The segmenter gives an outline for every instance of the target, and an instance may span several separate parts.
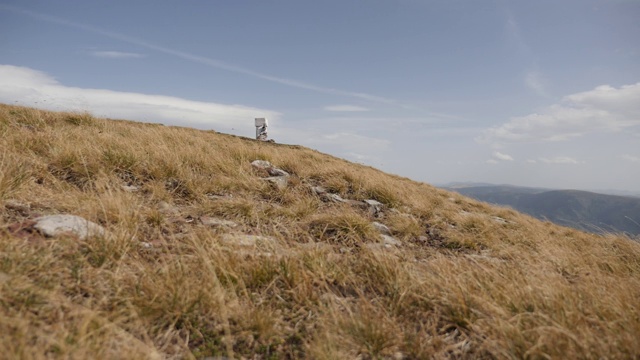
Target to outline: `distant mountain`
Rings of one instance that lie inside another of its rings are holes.
[[[640,198],[629,196],[623,196],[609,195],[577,190],[555,190],[498,185],[465,186],[458,184],[450,184],[446,189],[489,203],[508,206],[520,211],[541,219],[545,219],[561,225],[567,226],[595,233],[620,232],[635,236],[640,235]]]

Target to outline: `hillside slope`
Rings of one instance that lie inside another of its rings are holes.
[[[300,147],[265,143],[206,131],[94,118],[86,114],[57,113],[0,105],[0,328],[0,354],[9,358],[115,358],[142,359],[223,357],[261,359],[288,359],[573,358],[640,358],[640,244],[623,237],[596,236],[542,222],[511,210],[490,206],[465,197]],[[40,216],[72,213],[105,228],[84,238],[66,232],[49,238],[36,229]],[[258,169],[250,164],[263,159],[291,175],[285,178],[275,169]]]
[[[497,186],[476,186],[451,189],[464,195],[483,201],[495,204],[506,205],[540,219],[545,219],[558,224],[596,233],[613,232],[620,232],[632,235],[640,235],[640,198],[600,194],[585,191],[569,190],[547,190],[495,185]]]

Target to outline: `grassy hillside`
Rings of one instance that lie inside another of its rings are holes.
[[[259,359],[295,359],[564,358],[640,358],[640,244],[621,237],[591,235],[540,221],[513,211],[489,206],[456,194],[299,147],[265,143],[206,131],[94,118],[87,114],[57,113],[0,105],[0,355],[9,359],[84,358],[140,359],[225,357]],[[47,239],[32,228],[33,219],[46,214],[74,214],[102,225],[109,234],[81,240],[69,234]],[[250,166],[255,159],[267,160],[291,174],[285,187],[262,179],[269,175]],[[387,225],[398,244],[385,243],[372,221]],[[311,188],[318,185],[351,202],[339,202],[316,194]],[[372,211],[359,200],[377,200],[385,205],[378,211]],[[231,221],[235,225],[212,226],[212,219]],[[260,235],[249,242],[242,235]]]

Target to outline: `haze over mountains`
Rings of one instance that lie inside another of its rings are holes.
[[[560,190],[474,183],[452,183],[441,187],[489,203],[508,206],[538,218],[548,220],[558,224],[595,233],[620,232],[635,236],[640,235],[640,197],[634,196],[623,196],[575,190]]]

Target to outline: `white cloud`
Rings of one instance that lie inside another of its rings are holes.
[[[485,163],[492,164],[498,164],[498,161],[494,159],[490,159],[485,161],[487,162]]]
[[[90,54],[95,57],[115,59],[136,58],[140,58],[144,57],[144,55],[136,53],[125,52],[115,51],[94,51]]]
[[[529,159],[528,158],[527,163],[536,164],[537,162],[537,161],[533,159]]]
[[[497,151],[495,151],[492,155],[492,157],[498,160],[507,161],[512,161],[515,159],[509,155],[501,153]]]
[[[228,105],[209,102],[193,101],[175,97],[96,89],[87,89],[65,86],[46,74],[29,68],[6,65],[0,65],[0,102],[33,106],[54,110],[77,111],[88,111],[97,116],[164,123],[171,125],[178,124],[231,132],[232,127],[243,128],[245,134],[253,135],[253,117],[268,117],[277,121],[280,114],[274,111],[237,105]]]
[[[323,109],[327,111],[338,112],[363,112],[368,111],[370,110],[364,107],[351,105],[330,105],[332,106],[327,106]]]
[[[635,163],[640,163],[640,157],[636,156],[628,155],[630,154],[625,154],[620,157],[628,161]]]
[[[549,141],[563,141],[590,133],[603,132],[617,132],[624,129],[632,131],[640,126],[640,83],[615,88],[607,85],[597,87],[593,90],[566,96],[561,103],[549,107],[539,113],[513,118],[508,122],[496,127],[487,129],[477,140],[481,142],[493,143],[514,142]]]
[[[540,161],[544,163],[553,164],[577,164],[584,163],[577,160],[573,158],[569,157],[561,156],[557,156],[559,157],[549,158],[539,158]]]

